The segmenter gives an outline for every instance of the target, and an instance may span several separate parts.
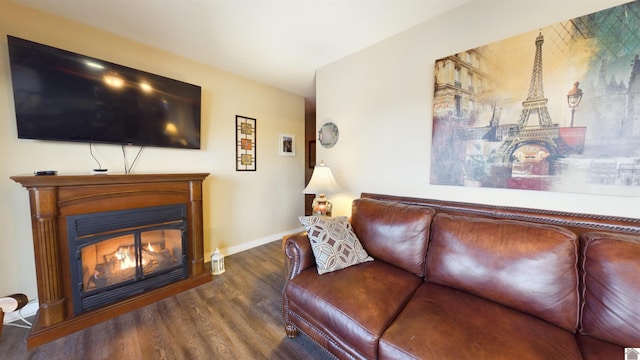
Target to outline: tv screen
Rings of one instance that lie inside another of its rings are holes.
[[[8,35],[8,45],[18,134],[17,138],[83,142],[200,149],[201,87],[187,83],[41,44]]]

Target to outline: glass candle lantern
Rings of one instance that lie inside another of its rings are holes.
[[[219,275],[225,272],[224,258],[218,248],[216,248],[216,250],[212,253],[211,258],[211,274],[214,275]]]

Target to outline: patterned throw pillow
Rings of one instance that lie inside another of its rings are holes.
[[[345,268],[356,264],[374,260],[366,252],[357,238],[346,216],[338,217],[299,216],[300,222],[306,229],[316,261],[318,274],[322,274]]]

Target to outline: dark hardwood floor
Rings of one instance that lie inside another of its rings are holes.
[[[26,350],[26,337],[29,330],[5,325],[0,340],[0,359],[32,359],[63,360],[84,359],[303,359],[335,359],[303,334],[292,340],[287,337],[283,326],[281,292],[284,284],[283,257],[280,240],[224,258],[227,272],[214,278],[211,282],[41,346],[31,350]]]

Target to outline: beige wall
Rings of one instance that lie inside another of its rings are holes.
[[[297,216],[304,214],[304,198],[301,191],[304,187],[304,98],[160,50],[151,48],[106,32],[27,8],[6,0],[0,0],[0,132],[0,292],[0,296],[16,292],[25,293],[32,299],[37,295],[27,191],[8,178],[13,175],[30,174],[35,170],[54,169],[62,173],[89,173],[96,165],[86,144],[39,141],[17,139],[6,38],[9,34],[202,86],[202,150],[145,148],[133,171],[137,173],[189,172],[211,172],[204,185],[204,222],[205,254],[209,254],[218,246],[227,255],[276,239],[299,228]],[[257,118],[257,172],[235,172],[235,114]],[[124,172],[121,147],[112,145],[95,145],[95,154],[110,172]],[[297,135],[296,157],[278,156],[278,134],[282,132]],[[127,149],[131,162],[138,147],[131,147]]]
[[[370,192],[480,203],[529,207],[632,217],[640,217],[640,208],[636,197],[607,196],[516,190],[429,185],[429,181],[434,65],[436,59],[566,20],[627,2],[623,0],[472,0],[472,1],[434,19],[319,69],[316,76],[317,104],[316,112],[317,128],[329,120],[337,124],[340,131],[340,138],[336,146],[330,149],[317,148],[317,159],[324,159],[345,191],[328,196],[334,203],[334,215],[349,214],[352,199],[359,196],[361,192]],[[525,65],[530,69],[533,59]]]

